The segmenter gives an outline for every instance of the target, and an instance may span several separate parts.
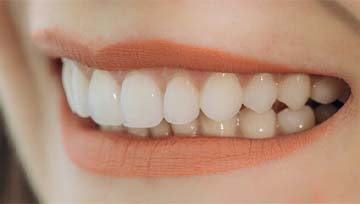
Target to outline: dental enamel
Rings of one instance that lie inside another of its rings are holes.
[[[103,130],[129,134],[139,137],[167,137],[173,135],[193,137],[198,136],[237,137],[260,139],[301,132],[309,129],[325,121],[337,112],[350,95],[350,89],[343,80],[331,77],[321,76],[313,76],[298,73],[288,74],[279,74],[261,73],[250,75],[244,75],[233,73],[199,72],[181,69],[160,68],[156,69],[141,69],[133,71],[119,71],[115,72],[89,68],[67,59],[63,59],[63,67],[62,80],[67,100],[72,112],[82,118],[90,118]]]

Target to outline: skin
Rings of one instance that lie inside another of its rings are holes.
[[[312,1],[130,1],[110,1],[101,3],[93,1],[29,1],[0,2],[0,27],[12,25],[14,29],[0,29],[0,94],[1,104],[8,123],[12,141],[25,168],[32,185],[42,202],[105,203],[134,203],[138,202],[155,203],[218,203],[283,202],[299,203],[310,202],[352,202],[359,201],[360,176],[358,172],[360,165],[360,134],[358,101],[360,85],[360,38],[356,20],[360,15],[360,2],[340,0],[339,4],[350,12],[345,14],[331,3]],[[283,159],[266,163],[256,167],[238,170],[222,174],[175,178],[116,178],[103,177],[91,174],[75,166],[67,157],[61,139],[58,111],[59,107],[59,96],[62,90],[59,78],[51,71],[49,58],[38,49],[31,39],[32,34],[39,30],[54,26],[66,31],[78,33],[89,39],[99,38],[103,46],[116,42],[131,39],[144,39],[161,38],[187,44],[204,46],[296,67],[304,67],[308,71],[325,69],[345,78],[351,83],[354,101],[348,124],[335,126],[332,131],[317,141]]]

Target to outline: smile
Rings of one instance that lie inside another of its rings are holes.
[[[334,126],[346,121],[345,115],[349,112],[352,99],[350,86],[342,79],[322,73],[309,73],[299,68],[293,68],[259,61],[205,48],[194,47],[161,40],[125,42],[94,51],[69,39],[54,39],[52,33],[41,33],[38,40],[51,45],[46,47],[46,51],[52,56],[62,59],[62,82],[64,89],[64,96],[61,111],[64,145],[71,159],[82,168],[98,174],[119,177],[143,177],[186,176],[219,173],[262,164],[267,161],[281,158],[314,141],[328,131]]]

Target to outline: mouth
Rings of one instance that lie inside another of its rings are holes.
[[[207,48],[194,47],[163,40],[137,41],[124,42],[97,49],[89,43],[81,43],[73,38],[62,38],[57,34],[42,31],[35,39],[50,56],[62,59],[62,81],[64,89],[60,111],[65,149],[72,161],[80,167],[96,174],[117,177],[164,177],[202,175],[227,172],[259,165],[269,161],[282,158],[312,143],[332,129],[347,121],[353,99],[349,84],[342,79],[337,74],[315,69],[313,71],[265,62]]]

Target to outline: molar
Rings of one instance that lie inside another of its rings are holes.
[[[332,77],[314,77],[312,86],[311,99],[312,99],[317,102],[323,104],[329,104],[342,97],[343,96],[346,85],[344,81],[340,79]]]

